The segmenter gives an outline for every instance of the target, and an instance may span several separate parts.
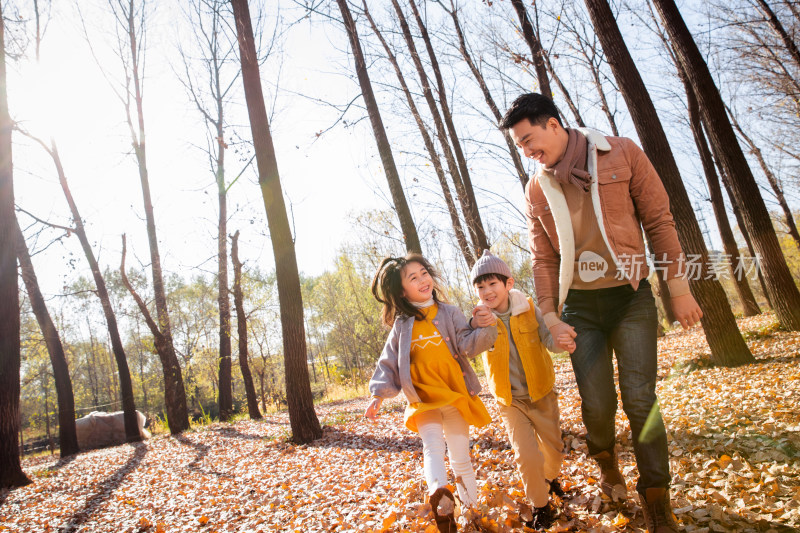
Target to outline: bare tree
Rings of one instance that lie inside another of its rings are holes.
[[[538,33],[534,29],[522,0],[510,0],[519,20],[523,38],[529,47],[532,59],[539,84],[540,92],[552,99],[553,93],[549,81],[547,69],[544,58],[545,52],[538,37]]]
[[[356,72],[362,92],[362,96],[366,105],[373,132],[389,186],[395,208],[399,219],[407,250],[421,252],[421,246],[414,221],[408,206],[387,135],[383,123],[378,105],[373,92],[356,25],[348,6],[346,0],[337,0],[338,4],[354,57]]]
[[[79,452],[75,422],[75,408],[73,391],[67,362],[63,346],[60,337],[51,317],[40,289],[31,258],[23,233],[17,224],[17,235],[18,241],[17,256],[19,260],[21,275],[29,297],[32,309],[39,325],[50,357],[56,389],[58,408],[60,457],[66,457]]]
[[[458,15],[458,10],[455,6],[452,0],[450,0],[450,8],[449,10],[442,5],[443,9],[451,16],[459,42],[459,49],[465,61],[469,67],[479,86],[486,102],[498,124],[502,120],[502,115],[490,91],[483,74],[472,59],[466,39],[462,30]],[[524,190],[529,178],[527,173],[523,165],[519,151],[516,147],[508,132],[503,132],[508,149],[521,183]]]
[[[684,252],[698,257],[703,271],[700,276],[691,276],[690,287],[703,312],[702,324],[715,362],[722,366],[733,366],[753,362],[754,359],[741,335],[723,289],[716,279],[707,279],[708,253],[699,226],[658,115],[642,79],[631,57],[607,0],[586,0],[587,7],[610,66],[629,109],[644,150],[660,177],[670,198],[670,207],[674,217],[677,232]]]
[[[484,249],[489,249],[489,243],[481,220],[468,166],[454,122],[452,113],[447,97],[447,90],[445,86],[438,60],[426,27],[414,0],[408,0],[427,51],[436,83],[439,100],[439,104],[456,160],[458,164],[461,179],[466,197],[467,206],[466,219],[472,226],[476,241],[476,257],[480,256]],[[395,1],[395,7],[400,6]]]
[[[256,420],[262,418],[258,405],[258,401],[249,365],[249,358],[247,324],[247,317],[244,311],[244,297],[242,287],[242,264],[238,256],[238,241],[239,233],[238,229],[232,237],[231,254],[234,270],[234,278],[233,295],[237,318],[237,324],[239,359],[240,366],[245,388],[249,415],[251,419]]]
[[[729,270],[745,316],[755,316],[761,312],[746,278],[737,268],[743,264],[744,258],[740,253],[733,234],[727,214],[719,180],[716,170],[713,156],[705,135],[696,96],[687,76],[663,30],[658,23],[656,15],[652,10],[652,6],[648,5],[650,9],[650,18],[661,41],[671,61],[675,66],[679,78],[684,86],[686,97],[689,123],[698,152],[706,179],[712,206],[722,242],[727,256],[730,260]]]
[[[769,25],[781,40],[797,66],[800,67],[800,52],[792,36],[790,36],[780,21],[778,17],[765,0],[756,0],[754,2],[763,13],[766,18]]]
[[[740,125],[733,111],[726,104],[726,108],[729,117],[734,128],[750,149],[750,153],[755,157],[774,193],[779,205],[784,213],[784,223],[787,228],[788,233],[792,236],[797,246],[800,247],[800,234],[792,211],[785,196],[783,188],[779,179],[772,170],[768,164],[761,150],[755,143],[751,136],[748,135]]]
[[[418,127],[435,172],[440,184],[447,209],[459,248],[467,264],[471,267],[474,263],[476,258],[468,242],[460,219],[458,210],[453,200],[452,195],[441,161],[429,132],[417,108],[410,90],[406,82],[395,55],[378,28],[368,9],[364,0],[364,13],[368,20],[373,31],[381,43],[389,60],[393,67],[413,117]]]
[[[264,101],[249,9],[246,0],[231,0],[236,23],[243,82],[259,175],[259,182],[263,196],[274,253],[284,348],[284,360],[286,376],[286,393],[291,427],[294,440],[300,443],[307,443],[322,436],[322,431],[313,406],[307,363],[307,355],[304,328],[302,296],[294,246],[283,196],[275,153]],[[407,236],[407,243],[411,244],[411,236]]]
[[[463,154],[460,161],[456,155],[455,148],[450,145],[454,142],[449,136],[455,131],[446,126],[446,121],[441,113],[433,96],[433,92],[412,35],[406,17],[397,0],[392,0],[392,4],[398,16],[398,20],[407,46],[419,78],[423,94],[434,122],[436,133],[451,176],[473,245],[475,255],[479,256],[484,248],[488,248],[488,242],[484,231],[471,185],[468,188],[462,172],[466,165],[465,159],[462,166]],[[443,86],[439,91],[444,92]]]
[[[100,301],[118,371],[126,437],[127,442],[136,442],[142,440],[138,425],[131,377],[127,358],[117,324],[116,315],[111,304],[108,290],[98,262],[95,256],[87,235],[84,223],[72,194],[55,141],[51,140],[50,146],[35,137],[27,135],[44,148],[54,163],[61,188],[70,210],[74,225],[73,230],[79,241],[90,268],[98,297]]]
[[[123,102],[138,168],[143,198],[150,254],[157,322],[146,319],[153,335],[157,339],[156,346],[164,370],[165,404],[171,433],[175,434],[189,428],[189,423],[185,392],[181,368],[175,352],[165,290],[153,207],[150,189],[146,150],[142,84],[143,58],[146,13],[145,0],[138,4],[134,0],[109,0],[109,5],[116,19],[119,32],[119,55],[125,69],[125,84],[123,93],[119,95]],[[132,105],[135,112],[135,124],[132,112]]]
[[[758,186],[747,163],[732,126],[726,115],[725,106],[708,67],[673,0],[653,0],[667,32],[695,92],[711,143],[716,147],[715,152],[732,184],[733,191],[763,268],[764,275],[771,302],[779,320],[784,327],[791,330],[800,330],[800,294],[787,265]]]
[[[186,15],[191,23],[199,55],[196,61],[190,60],[185,50],[180,50],[184,65],[184,77],[182,81],[196,107],[207,126],[209,143],[206,150],[208,154],[216,185],[218,200],[218,226],[217,231],[219,335],[219,416],[221,421],[229,420],[233,411],[231,340],[231,316],[228,283],[227,221],[228,217],[227,196],[229,186],[225,178],[225,154],[228,146],[225,134],[225,109],[229,94],[239,76],[239,69],[234,69],[232,74],[226,77],[223,70],[227,63],[235,61],[235,36],[228,37],[229,27],[225,24],[223,11],[229,2],[222,0],[194,0],[185,6]],[[191,66],[193,62],[201,63],[202,69],[196,81]],[[210,104],[206,104],[205,97],[210,98]],[[201,87],[207,88],[204,92]]]
[[[0,488],[11,488],[25,485],[31,482],[22,470],[19,456],[18,437],[20,433],[19,405],[20,397],[20,315],[16,252],[18,239],[18,231],[14,208],[14,199],[11,130],[12,121],[9,113],[6,68],[5,25],[2,7],[0,3]]]

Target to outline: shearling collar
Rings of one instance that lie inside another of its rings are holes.
[[[509,292],[509,304],[512,316],[516,316],[521,314],[530,310],[530,305],[526,294],[516,289],[511,289]]]
[[[557,309],[559,314],[572,282],[574,269],[575,253],[574,233],[566,200],[561,185],[551,175],[540,168],[537,178],[553,215],[558,238],[560,256],[559,275],[559,296]],[[596,220],[604,241],[616,265],[618,262],[609,243],[605,228],[602,209],[599,196],[597,167],[597,151],[610,151],[612,147],[604,135],[598,131],[586,128],[578,128],[588,139],[588,152],[587,169],[593,178],[590,190],[592,205]]]
[[[588,128],[576,128],[585,135],[590,145],[594,145],[598,150],[605,151],[611,151],[611,146],[607,139],[605,135],[598,131]]]

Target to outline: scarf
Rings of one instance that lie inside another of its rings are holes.
[[[585,192],[589,191],[592,180],[592,176],[587,170],[587,163],[588,141],[584,135],[577,130],[572,128],[566,128],[569,136],[567,147],[564,155],[560,161],[551,168],[544,167],[560,184],[572,184],[580,188]]]

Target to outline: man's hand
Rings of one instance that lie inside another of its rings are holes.
[[[473,328],[481,328],[491,326],[496,324],[496,317],[490,308],[484,304],[479,304],[473,309],[471,323]]]
[[[378,415],[377,414],[382,402],[382,398],[377,397],[373,397],[364,414],[364,416],[374,423]]]
[[[574,352],[576,348],[576,344],[574,339],[571,334],[567,333],[563,333],[558,336],[556,343],[564,348],[570,354]]]
[[[554,347],[558,351],[566,351],[570,353],[574,352],[576,345],[574,340],[577,336],[577,334],[572,326],[564,322],[560,322],[550,327],[549,330],[554,341]]]
[[[671,298],[671,302],[676,321],[686,330],[699,322],[703,315],[702,311],[691,293],[688,293],[683,295]]]

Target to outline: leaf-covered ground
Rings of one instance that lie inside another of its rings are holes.
[[[23,466],[35,483],[10,492],[0,492],[0,531],[23,532],[57,531],[148,532],[193,531],[431,531],[421,478],[421,441],[401,426],[403,401],[386,402],[380,423],[372,425],[362,419],[366,398],[317,408],[325,436],[311,445],[297,446],[288,442],[288,417],[284,414],[267,417],[264,421],[214,425],[176,437],[159,436],[142,443],[88,452],[62,461],[49,457],[26,460]],[[673,508],[685,531],[797,531],[800,525],[800,333],[776,330],[774,315],[739,320],[758,362],[736,369],[708,368],[708,349],[701,329],[671,332],[660,341],[660,381],[658,387],[663,415],[668,426],[673,477]],[[550,531],[642,531],[644,527],[637,499],[616,505],[601,495],[593,462],[586,457],[578,398],[568,360],[556,362],[564,436],[570,452],[560,478],[568,493],[560,503],[562,517]],[[524,531],[519,518],[523,495],[503,428],[497,419],[493,424],[473,431],[473,455],[480,491],[480,508],[461,517],[463,531]],[[622,409],[617,420],[622,467],[633,496],[636,469]],[[485,402],[496,419],[494,400],[484,395]]]

